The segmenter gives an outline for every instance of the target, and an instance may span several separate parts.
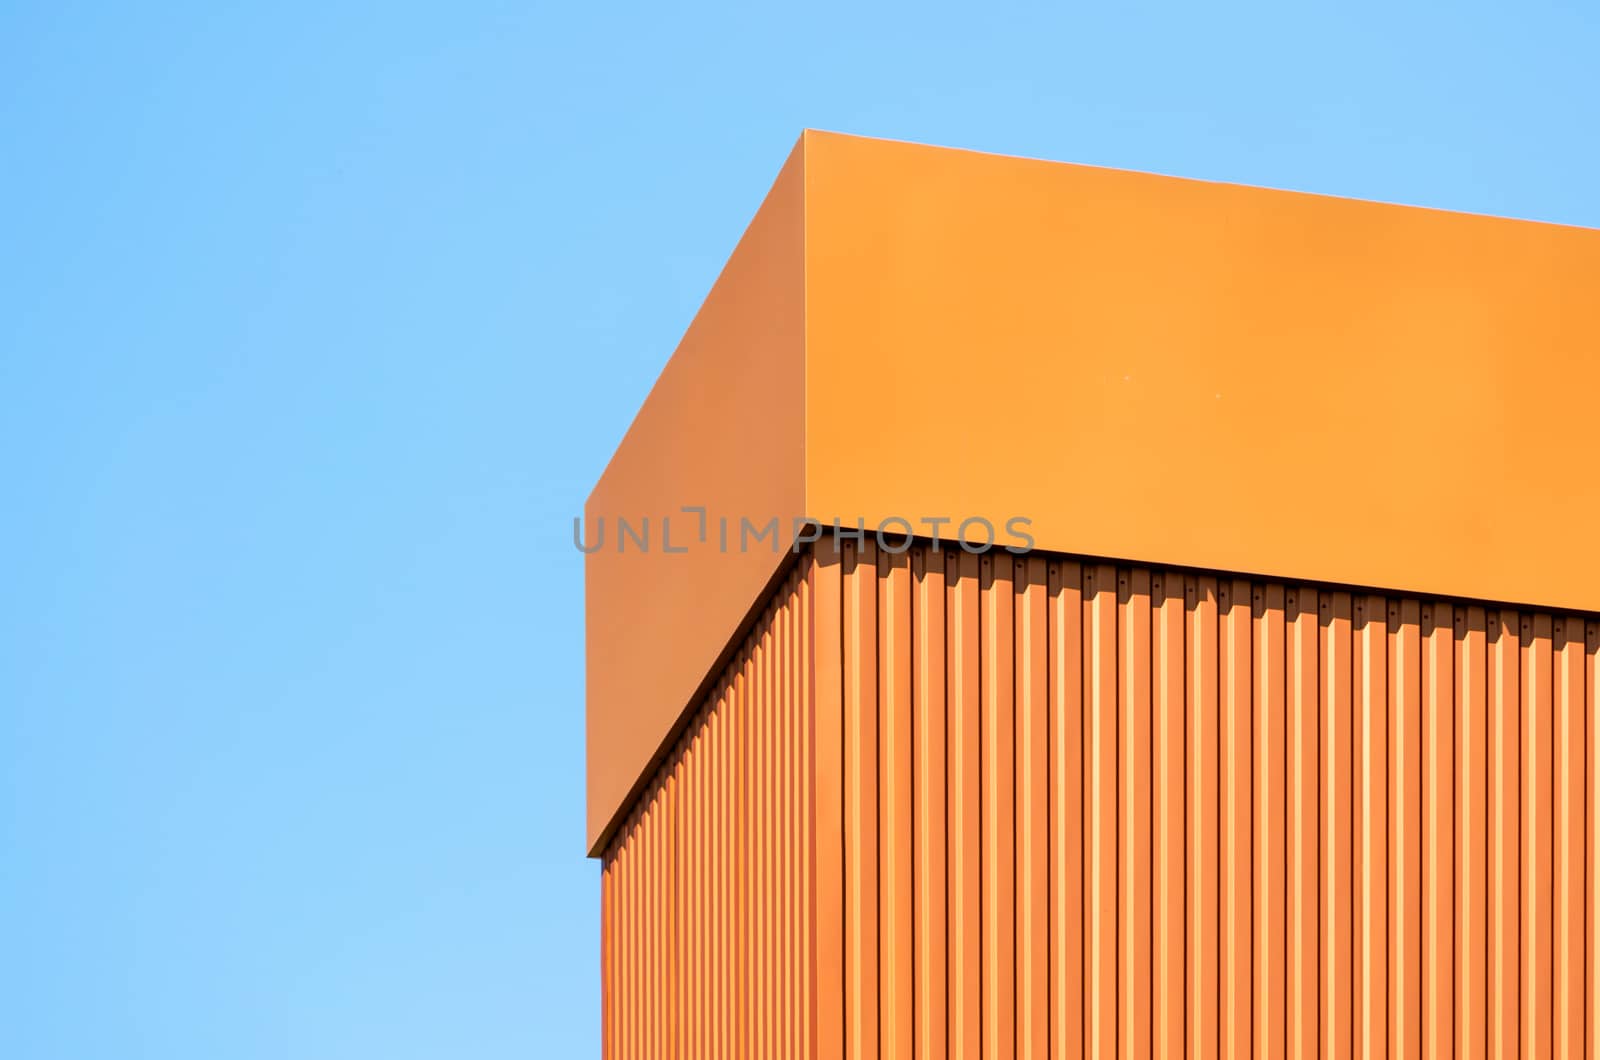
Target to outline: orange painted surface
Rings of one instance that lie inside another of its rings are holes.
[[[1600,235],[1597,231],[806,132],[589,500],[588,519],[652,519],[653,550],[616,552],[617,528],[586,564],[588,589],[589,845],[597,853],[787,557],[765,547],[717,549],[718,518],[779,519],[784,535],[797,515],[828,522],[1023,517],[1039,549],[1537,607],[1600,610],[1600,567],[1571,548],[1530,545],[1528,526],[1594,526],[1600,519],[1600,480],[1550,456],[1589,448],[1591,395],[1600,390]],[[1428,926],[1405,904],[1392,908],[1404,956],[1395,979],[1369,982],[1350,1002],[1362,1011],[1396,1010],[1397,1049],[1411,1052],[1430,1017],[1416,978],[1430,958]],[[1307,886],[1303,862],[1287,849],[1285,872],[1242,880],[1226,862],[1216,884],[1228,909],[1263,886],[1288,931]],[[1310,979],[1269,948],[1257,956],[1285,967],[1284,996],[1241,995],[1236,970],[1218,969],[1223,1003],[1262,1013],[1261,1033],[1276,1037],[1279,1012],[1307,1004]],[[1156,703],[1088,702],[1090,783],[1117,786],[1121,759],[1093,743],[1101,720],[1156,725]],[[1216,787],[1223,851],[1234,851],[1271,805],[1224,768]],[[1288,723],[1237,712],[1238,686],[1219,689],[1224,762],[1257,735],[1294,754]],[[1357,718],[1413,757],[1424,739],[1410,714],[1397,723],[1358,680],[1349,690]],[[1358,795],[1413,822],[1435,791],[1365,781]],[[1431,856],[1421,834],[1416,857],[1358,863],[1404,892]],[[1125,865],[1091,843],[1086,887],[1097,896],[1098,872],[1165,872],[1158,854]],[[1225,629],[1229,651],[1289,633],[1255,627],[1251,600]],[[1126,1012],[1084,1010],[1090,1032],[1109,1041]],[[1001,904],[977,912],[990,928],[1038,910]],[[686,504],[707,506],[711,540],[693,540]],[[669,515],[683,556],[663,553],[660,520]],[[1271,694],[1292,703],[1288,669],[1268,676]],[[1164,794],[1129,811],[1157,827]],[[905,925],[873,923],[882,944],[898,945]],[[987,684],[975,693],[997,706],[1016,690]],[[1389,919],[1389,897],[1347,915]],[[1350,820],[1354,860],[1368,838],[1360,815]],[[1009,810],[980,803],[974,811],[993,828]],[[1090,978],[1119,975],[1110,955],[1087,970]],[[988,769],[1017,770],[1016,758],[988,755]],[[871,797],[905,798],[902,777]],[[892,1034],[916,1036],[897,1007]],[[1423,709],[1408,672],[1405,701]]]
[[[730,519],[736,544],[742,517],[788,523],[803,510],[802,345],[803,166],[799,150],[784,168],[584,506],[586,545],[594,545],[603,526],[602,547],[586,556],[587,840],[594,854],[643,780],[772,578],[781,559],[765,548],[719,550],[723,519]],[[621,534],[620,518],[637,536],[648,520],[648,550]],[[706,540],[700,540],[701,517],[683,506],[705,506]]]
[[[1600,609],[1600,563],[1575,561],[1572,549],[1529,546],[1528,525],[1594,526],[1600,519],[1600,478],[1577,476],[1555,455],[1591,446],[1590,396],[1600,387],[1600,231],[1317,196],[818,133],[806,135],[806,509],[818,518],[956,516],[1027,517],[1041,549],[1552,607]],[[1352,530],[1353,505],[1370,532]]]
[[[1600,669],[1600,622],[1593,616],[1118,564],[1056,554],[972,556],[918,546],[899,556],[867,544],[800,557],[787,572],[605,851],[602,874],[606,1057],[933,1057],[1583,1056],[1599,952],[1591,898],[1600,864],[1595,682]]]
[[[1587,445],[1589,395],[1600,389],[1600,232],[806,133],[588,502],[611,536],[588,560],[588,842],[601,857],[605,1057],[1443,1057],[1592,1056],[1600,1001],[1600,619],[1600,569],[1572,548],[1531,545],[1527,526],[1597,524],[1600,483],[1546,457]],[[719,521],[801,518],[1026,518],[1039,551],[1029,556],[831,543],[808,553],[719,547]],[[996,398],[953,402],[977,363],[1015,370]],[[653,523],[653,548],[617,549],[617,518]],[[705,505],[710,540],[687,540],[683,505]]]

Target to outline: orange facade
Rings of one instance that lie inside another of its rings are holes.
[[[1589,540],[1600,518],[1590,407],[1600,386],[1600,232],[806,132],[586,503],[588,850],[602,859],[605,1053],[610,1060],[718,1057],[1574,1057],[1600,1054],[1600,568]],[[963,521],[977,520],[1032,551],[972,553],[951,543]],[[818,530],[835,523],[868,530],[852,541]]]
[[[1600,524],[1600,475],[1591,474],[1594,395],[1600,391],[1600,232],[819,133],[804,134],[587,502],[589,523],[607,528],[606,546],[586,558],[588,644],[588,846],[596,853],[677,731],[785,557],[766,548],[738,549],[739,520],[879,525],[883,519],[951,519],[1028,520],[1037,548],[1068,553],[1551,607],[1600,610],[1600,563],[1582,561],[1589,529]],[[653,527],[651,551],[619,546],[619,519]],[[663,524],[670,518],[681,555],[663,551]],[[719,548],[722,518],[736,538]]]
[[[1585,1056],[1597,1044],[1585,1012],[1600,1011],[1600,769],[1600,728],[1590,724],[1600,668],[1600,623],[1593,617],[1035,554],[978,556],[917,545],[902,555],[848,543],[799,558],[603,856],[606,1057],[908,1057]]]

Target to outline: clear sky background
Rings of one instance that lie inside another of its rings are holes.
[[[598,1057],[597,867],[583,858],[581,565],[569,523],[803,126],[1600,227],[1600,18],[1593,3],[1096,4],[1051,8],[740,4],[673,14],[663,4],[83,4],[10,0],[0,8],[0,1058],[134,1058]]]

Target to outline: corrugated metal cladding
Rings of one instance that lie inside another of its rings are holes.
[[[804,560],[772,609],[800,628],[793,680],[765,698],[751,648],[770,636],[765,618],[642,811],[606,861],[607,1056],[1030,1057],[1574,1057],[1600,1054],[1600,892],[1600,724],[1592,723],[1600,637],[1595,618],[1048,557],[913,550],[896,556],[864,545]],[[707,814],[680,794],[713,729],[740,750]],[[763,736],[762,710],[798,743],[790,754]],[[710,1020],[732,1052],[696,1044]],[[689,874],[705,857],[710,852],[716,891]],[[761,979],[774,951],[794,978]],[[626,960],[634,952],[674,954],[680,965]],[[794,722],[811,723],[809,759]]]
[[[810,647],[809,586],[798,567],[783,581],[602,857],[603,1055],[608,1058],[795,1057],[810,1056],[811,922],[808,809],[813,795],[809,747]]]

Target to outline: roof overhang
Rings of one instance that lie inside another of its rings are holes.
[[[797,519],[877,526],[887,520],[986,519],[999,530],[1017,518],[1038,549],[1558,608],[1600,610],[1600,560],[1589,559],[1600,503],[1595,416],[1600,407],[1600,231],[806,132],[587,502],[589,531],[606,522],[604,546],[587,557],[588,842],[595,852],[786,559],[763,539],[741,550],[741,520],[790,528]],[[650,548],[618,544],[616,519],[651,522]]]

